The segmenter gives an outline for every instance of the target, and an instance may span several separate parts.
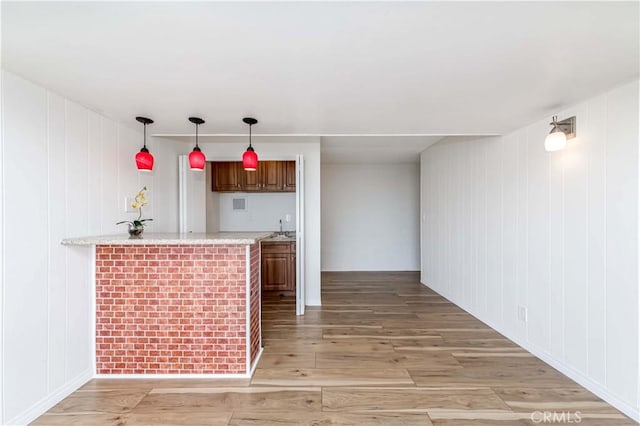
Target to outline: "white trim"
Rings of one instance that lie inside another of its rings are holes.
[[[634,420],[640,423],[640,409],[630,405],[611,393],[599,383],[581,373],[565,363],[556,359],[547,352],[533,344],[519,338],[511,333],[506,329],[502,329],[491,322],[483,319],[467,307],[457,304],[444,295],[433,288],[421,283],[423,285],[429,288],[444,297],[455,305],[461,308],[482,322],[503,335],[515,343],[528,351],[549,365],[595,394]]]
[[[179,233],[188,233],[188,203],[187,184],[188,162],[188,156],[184,155],[180,155],[178,158],[178,180],[179,186],[178,190],[179,200]]]
[[[261,264],[262,266],[261,259],[261,243],[257,241],[258,247],[258,260],[257,264],[258,270],[258,292],[257,292],[259,299],[258,304],[259,314],[258,312],[259,318],[258,317],[259,325],[259,345],[261,352],[263,347],[262,342],[262,288],[261,284],[262,282],[261,269],[262,271]],[[257,356],[260,357],[261,353]]]
[[[636,245],[640,240],[640,185],[638,188],[638,199],[637,206],[638,220]],[[636,306],[637,308],[637,316],[636,320],[638,325],[640,326],[640,290],[637,294]],[[636,273],[638,278],[638,288],[640,288],[640,275],[637,268],[640,263],[640,251],[636,247],[637,253]],[[640,407],[640,381],[639,379],[636,393],[636,410],[640,411],[637,407]],[[638,339],[637,350],[638,357],[637,362],[640,367],[640,339]],[[638,179],[640,179],[640,149],[638,152],[637,164],[639,165],[638,170]],[[640,97],[640,83],[638,89],[636,100]],[[633,418],[640,423],[640,414]],[[638,130],[640,134],[640,126]]]
[[[306,280],[305,231],[305,180],[304,157],[298,154],[296,157],[296,315],[304,315],[306,306]]]
[[[25,425],[30,423],[42,415],[54,406],[67,397],[94,377],[92,370],[88,369],[72,380],[67,382],[61,387],[36,403],[13,418],[3,423],[5,425]]]
[[[138,379],[142,380],[149,379],[241,379],[252,378],[248,373],[239,373],[237,374],[97,374],[92,377],[96,379]]]
[[[4,232],[5,225],[4,220],[4,199],[5,195],[4,184],[4,135],[5,131],[3,110],[4,100],[4,91],[2,90],[4,83],[4,70],[0,75],[0,169],[0,424],[4,424],[3,420],[4,406],[4,348],[4,337],[6,334],[3,327],[4,310],[5,290],[4,284],[5,280],[4,255],[6,251],[5,247]]]
[[[250,377],[251,343],[251,316],[250,318],[251,310],[251,273],[250,250],[250,245],[245,245],[245,266],[246,284],[245,307],[245,336],[246,334],[245,351],[246,356],[245,365],[245,370]]]
[[[97,347],[96,343],[97,337],[96,325],[97,295],[96,290],[97,286],[96,277],[96,264],[97,260],[96,255],[96,245],[92,245],[92,263],[90,269],[91,277],[89,278],[90,286],[90,290],[92,295],[91,300],[91,306],[92,310],[91,315],[91,348],[92,346],[91,355],[92,374],[95,375],[97,372]]]
[[[258,354],[254,363],[251,367],[249,374],[249,377],[252,377],[254,373],[264,352],[263,347],[260,346]]]
[[[351,134],[339,133],[261,133],[257,134],[255,132],[252,137],[453,137],[487,137],[502,136],[502,134],[496,133],[405,133],[400,133],[396,134],[390,133],[374,133],[370,134],[364,133],[355,133]],[[249,134],[239,133],[199,133],[199,138],[208,137],[230,137],[247,138]],[[150,135],[152,137],[165,137],[169,138],[182,137],[195,137],[195,133],[155,133]]]

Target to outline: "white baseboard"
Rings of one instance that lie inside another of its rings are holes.
[[[92,369],[89,369],[79,375],[31,406],[26,410],[9,420],[4,424],[8,426],[19,426],[26,425],[32,422],[61,401],[79,388],[93,378],[93,373]]]
[[[452,303],[464,310],[476,318],[514,342],[562,373],[590,391],[640,424],[640,409],[631,405],[612,394],[610,391],[600,384],[567,364],[555,358],[545,351],[534,345],[517,337],[512,335],[507,331],[502,329],[489,321],[487,321],[467,307],[460,305],[456,303],[433,288],[421,282],[421,284],[429,288],[444,297]]]

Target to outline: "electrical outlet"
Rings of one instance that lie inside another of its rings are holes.
[[[285,217],[285,221],[288,222],[286,223],[291,222],[291,216],[290,214],[286,214]]]
[[[133,197],[125,197],[124,200],[125,205],[124,209],[126,213],[134,213],[138,211],[131,206],[131,205],[135,200],[135,198]]]
[[[520,321],[527,322],[527,308],[523,306],[519,305],[518,308],[518,318]]]

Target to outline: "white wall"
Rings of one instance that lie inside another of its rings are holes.
[[[422,282],[531,351],[637,420],[639,360],[638,200],[639,153],[638,146],[638,81],[558,112],[558,118],[577,115],[577,138],[569,141],[567,150],[553,153],[544,152],[544,139],[550,128],[547,118],[502,137],[433,145],[422,154]],[[517,320],[518,305],[528,308],[528,322]]]
[[[321,255],[321,211],[320,188],[321,179],[320,160],[320,137],[298,137],[292,142],[283,143],[279,137],[253,137],[253,145],[261,160],[295,160],[297,154],[304,156],[305,170],[305,267],[306,274],[305,293],[305,302],[307,306],[319,306],[321,302],[321,279],[320,275]],[[209,161],[240,161],[242,154],[246,148],[246,142],[240,141],[236,138],[220,138],[215,142],[200,142],[200,146]],[[209,228],[216,225],[208,225]],[[187,145],[186,150],[191,148]],[[208,189],[207,193],[212,194]]]
[[[142,142],[142,132],[125,127],[3,70],[2,77],[2,232],[3,236],[2,263],[2,389],[2,424],[23,424],[32,420],[93,376],[94,367],[92,330],[93,300],[92,248],[82,247],[62,247],[59,242],[65,237],[95,234],[124,233],[127,229],[114,223],[135,216],[124,212],[124,198],[133,196],[145,184],[148,188],[149,204],[143,216],[153,218],[151,230],[176,232],[177,228],[177,148],[182,146],[167,140],[149,140],[148,145],[156,160],[153,173],[138,174],[133,159]]]
[[[280,231],[279,220],[282,220],[282,230],[287,231],[296,231],[296,193],[219,193],[218,214],[219,219],[220,231]],[[233,210],[233,198],[246,198],[247,209],[243,211]],[[286,214],[289,214],[290,221],[286,222]]]
[[[396,271],[419,270],[420,264],[419,235],[420,230],[419,225],[420,174],[418,164],[322,164],[322,270],[327,271]]]

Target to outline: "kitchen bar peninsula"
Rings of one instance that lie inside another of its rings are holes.
[[[145,375],[195,375],[211,377],[250,377],[261,353],[260,303],[260,240],[269,237],[268,233],[168,234],[148,233],[137,239],[122,235],[63,239],[62,245],[90,245],[95,247],[95,332],[96,374],[100,376]]]

